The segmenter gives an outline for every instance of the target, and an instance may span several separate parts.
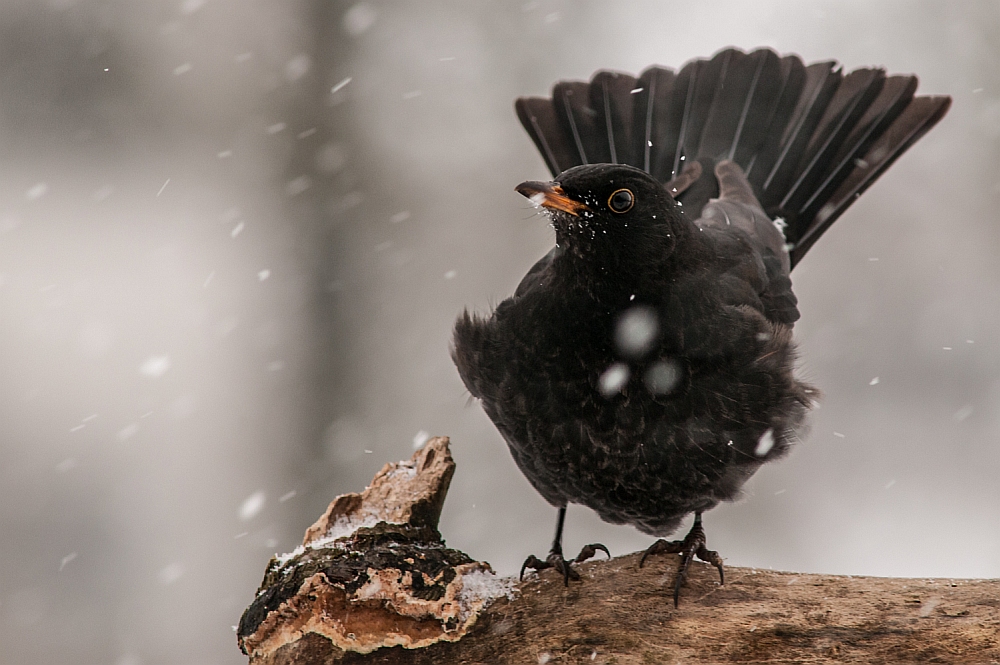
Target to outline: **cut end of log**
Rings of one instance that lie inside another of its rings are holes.
[[[298,662],[295,653],[329,651],[332,658],[339,652],[369,653],[382,647],[420,648],[442,641],[456,641],[466,634],[484,607],[494,598],[510,594],[513,583],[497,577],[487,563],[474,561],[461,552],[446,547],[436,527],[455,466],[446,436],[431,440],[409,460],[385,465],[363,492],[338,496],[319,520],[307,530],[303,545],[290,554],[272,558],[257,596],[242,616],[237,632],[240,647],[254,663]]]

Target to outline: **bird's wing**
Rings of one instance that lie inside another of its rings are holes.
[[[791,268],[785,238],[782,232],[766,214],[755,196],[752,188],[741,168],[735,162],[726,160],[716,165],[714,174],[718,182],[719,198],[710,200],[702,209],[702,216],[694,222],[699,228],[716,230],[720,234],[726,235],[731,234],[743,236],[748,240],[751,250],[756,256],[747,259],[756,261],[758,255],[762,265],[764,277],[757,293],[765,316],[770,320],[791,325],[798,319],[797,300],[792,291],[789,273]]]
[[[545,273],[555,258],[562,250],[558,247],[553,247],[547,254],[537,261],[522,279],[515,291],[515,297],[520,297],[524,295],[532,289],[542,285]]]

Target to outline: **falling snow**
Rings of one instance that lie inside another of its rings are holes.
[[[935,599],[929,599],[922,603],[919,613],[920,617],[928,617],[941,602],[939,599],[933,598]]]
[[[619,352],[628,357],[639,357],[651,349],[659,332],[659,325],[655,311],[651,308],[643,306],[635,306],[625,311],[621,316],[617,324],[615,332],[615,341]]]
[[[181,4],[181,10],[182,14],[189,15],[197,11],[204,6],[206,0],[184,0]]]
[[[331,88],[331,94],[334,94],[346,87],[352,80],[352,77],[346,77],[338,83]]]
[[[758,457],[765,457],[773,447],[775,442],[773,428],[770,428],[765,431],[758,441],[754,453]]]
[[[290,196],[296,196],[304,192],[312,186],[312,181],[310,177],[306,175],[301,175],[286,183],[286,193]]]
[[[25,194],[26,198],[31,201],[37,200],[46,194],[48,190],[48,185],[43,182],[39,182],[27,190]]]
[[[162,377],[169,369],[171,365],[169,356],[164,355],[162,356],[151,356],[144,361],[139,370],[142,375],[154,379]]]
[[[656,362],[651,365],[646,372],[643,378],[645,384],[650,392],[659,395],[667,394],[673,391],[678,385],[682,377],[682,373],[680,365],[675,361],[671,359],[665,359]]]
[[[64,568],[78,556],[78,552],[72,552],[62,558],[61,563],[59,567],[59,571],[62,572]]]
[[[91,200],[95,203],[100,203],[106,200],[114,193],[115,189],[112,185],[106,185],[96,190],[95,190],[91,196]]]
[[[300,54],[287,61],[285,68],[285,76],[288,81],[297,81],[307,74],[312,65],[312,60],[307,54]]]
[[[158,580],[164,585],[171,585],[180,579],[186,571],[183,564],[175,562],[167,565],[158,572]]]
[[[609,397],[619,392],[625,385],[628,381],[630,374],[629,368],[625,363],[617,362],[608,367],[599,377],[598,386],[599,390],[604,397]]]
[[[257,491],[246,498],[242,503],[239,510],[239,518],[243,521],[248,521],[254,518],[263,510],[266,500],[266,494],[262,491]]]
[[[342,23],[344,29],[349,35],[357,37],[369,30],[376,21],[377,15],[374,9],[368,4],[363,2],[359,2],[348,9],[343,16]]]

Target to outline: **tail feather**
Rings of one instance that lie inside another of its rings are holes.
[[[613,72],[603,71],[597,73],[592,79],[590,87],[590,105],[597,113],[597,124],[604,127],[611,163],[637,166],[639,162],[639,155],[632,134],[642,129],[633,125],[633,115],[634,96],[631,92],[637,88],[635,76]]]
[[[761,184],[759,200],[767,210],[779,202],[795,178],[799,161],[822,117],[824,111],[840,84],[843,77],[839,69],[834,70],[835,62],[822,62],[806,67],[806,76],[802,92],[785,130],[774,165],[768,171]]]
[[[531,97],[516,100],[515,109],[519,119],[533,141],[552,173],[557,174],[573,166],[581,163],[575,146],[566,141],[552,100],[543,98]]]
[[[814,219],[817,215],[822,204],[827,201],[835,190],[850,174],[856,168],[864,163],[858,161],[871,145],[875,138],[881,135],[912,100],[917,86],[916,76],[894,76],[886,79],[882,89],[848,136],[841,142],[838,152],[829,162],[832,166],[825,171],[822,181],[809,188],[811,193],[804,203],[795,207],[795,218]]]
[[[719,82],[715,96],[699,143],[697,157],[722,158],[729,159],[746,164],[764,141],[766,129],[779,96],[781,84],[781,67],[779,58],[773,51],[762,49],[745,55],[737,51],[733,52],[723,78]]]
[[[882,70],[860,69],[852,72],[845,77],[826,109],[799,163],[795,180],[778,205],[779,209],[793,213],[807,199],[828,169],[834,156],[858,121],[880,92],[886,76]],[[785,221],[794,226],[798,220],[792,217]]]
[[[916,76],[886,76],[882,69],[859,69],[846,74],[832,61],[804,65],[796,55],[780,57],[768,48],[747,53],[727,48],[710,59],[690,61],[678,72],[656,66],[646,70],[638,77],[607,71],[597,72],[590,82],[558,82],[549,98],[520,98],[516,104],[518,116],[554,175],[581,163],[621,163],[643,169],[664,183],[673,180],[695,159],[702,165],[701,176],[676,194],[688,214],[697,217],[710,198],[719,194],[713,164],[729,158],[742,167],[757,197],[770,216],[786,218],[786,238],[792,246],[791,259],[793,266],[833,221],[902,153],[943,117],[951,101],[946,97],[915,97]]]
[[[659,67],[650,67],[642,73],[636,84],[638,91],[634,93],[633,112],[633,144],[636,150],[636,154],[641,155],[641,162],[634,165],[650,173],[662,181],[666,181],[655,169],[660,148],[666,143],[665,132],[672,124],[665,120],[676,74],[672,70]]]
[[[697,158],[704,129],[709,119],[714,100],[721,88],[731,61],[736,53],[735,49],[727,49],[708,61],[701,60],[690,63],[685,68],[694,65],[693,75],[695,79],[692,93],[681,130],[682,139],[680,143],[681,152],[679,160],[683,160]],[[678,160],[675,164],[675,169],[678,173],[683,169],[684,163]]]
[[[684,135],[685,120],[689,113],[695,85],[695,65],[691,64],[680,70],[673,79],[668,98],[661,103],[657,101],[661,114],[654,119],[654,125],[651,132],[651,150],[656,157],[651,160],[652,168],[649,173],[664,183],[681,173],[683,165],[681,160]]]
[[[553,99],[558,117],[563,127],[563,131],[571,138],[576,147],[580,157],[580,164],[611,163],[611,156],[606,135],[606,127],[598,121],[598,113],[591,105],[589,84],[581,82],[560,82],[553,87]]]
[[[951,104],[951,98],[947,96],[919,96],[913,98],[856,163],[854,168],[830,197],[822,202],[813,221],[795,244],[790,253],[793,267],[828,227],[870,186],[890,167],[892,163],[927,132],[945,115]]]
[[[749,159],[745,173],[758,192],[761,188],[761,184],[771,171],[779,156],[789,125],[789,119],[793,117],[806,82],[806,68],[797,56],[784,56],[780,62],[781,88],[764,133],[767,137],[782,136],[782,141],[765,141]]]

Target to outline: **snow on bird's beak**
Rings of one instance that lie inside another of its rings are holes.
[[[532,201],[534,205],[564,212],[578,217],[580,212],[590,210],[588,206],[569,197],[557,183],[536,181],[526,181],[515,187],[516,191]]]

